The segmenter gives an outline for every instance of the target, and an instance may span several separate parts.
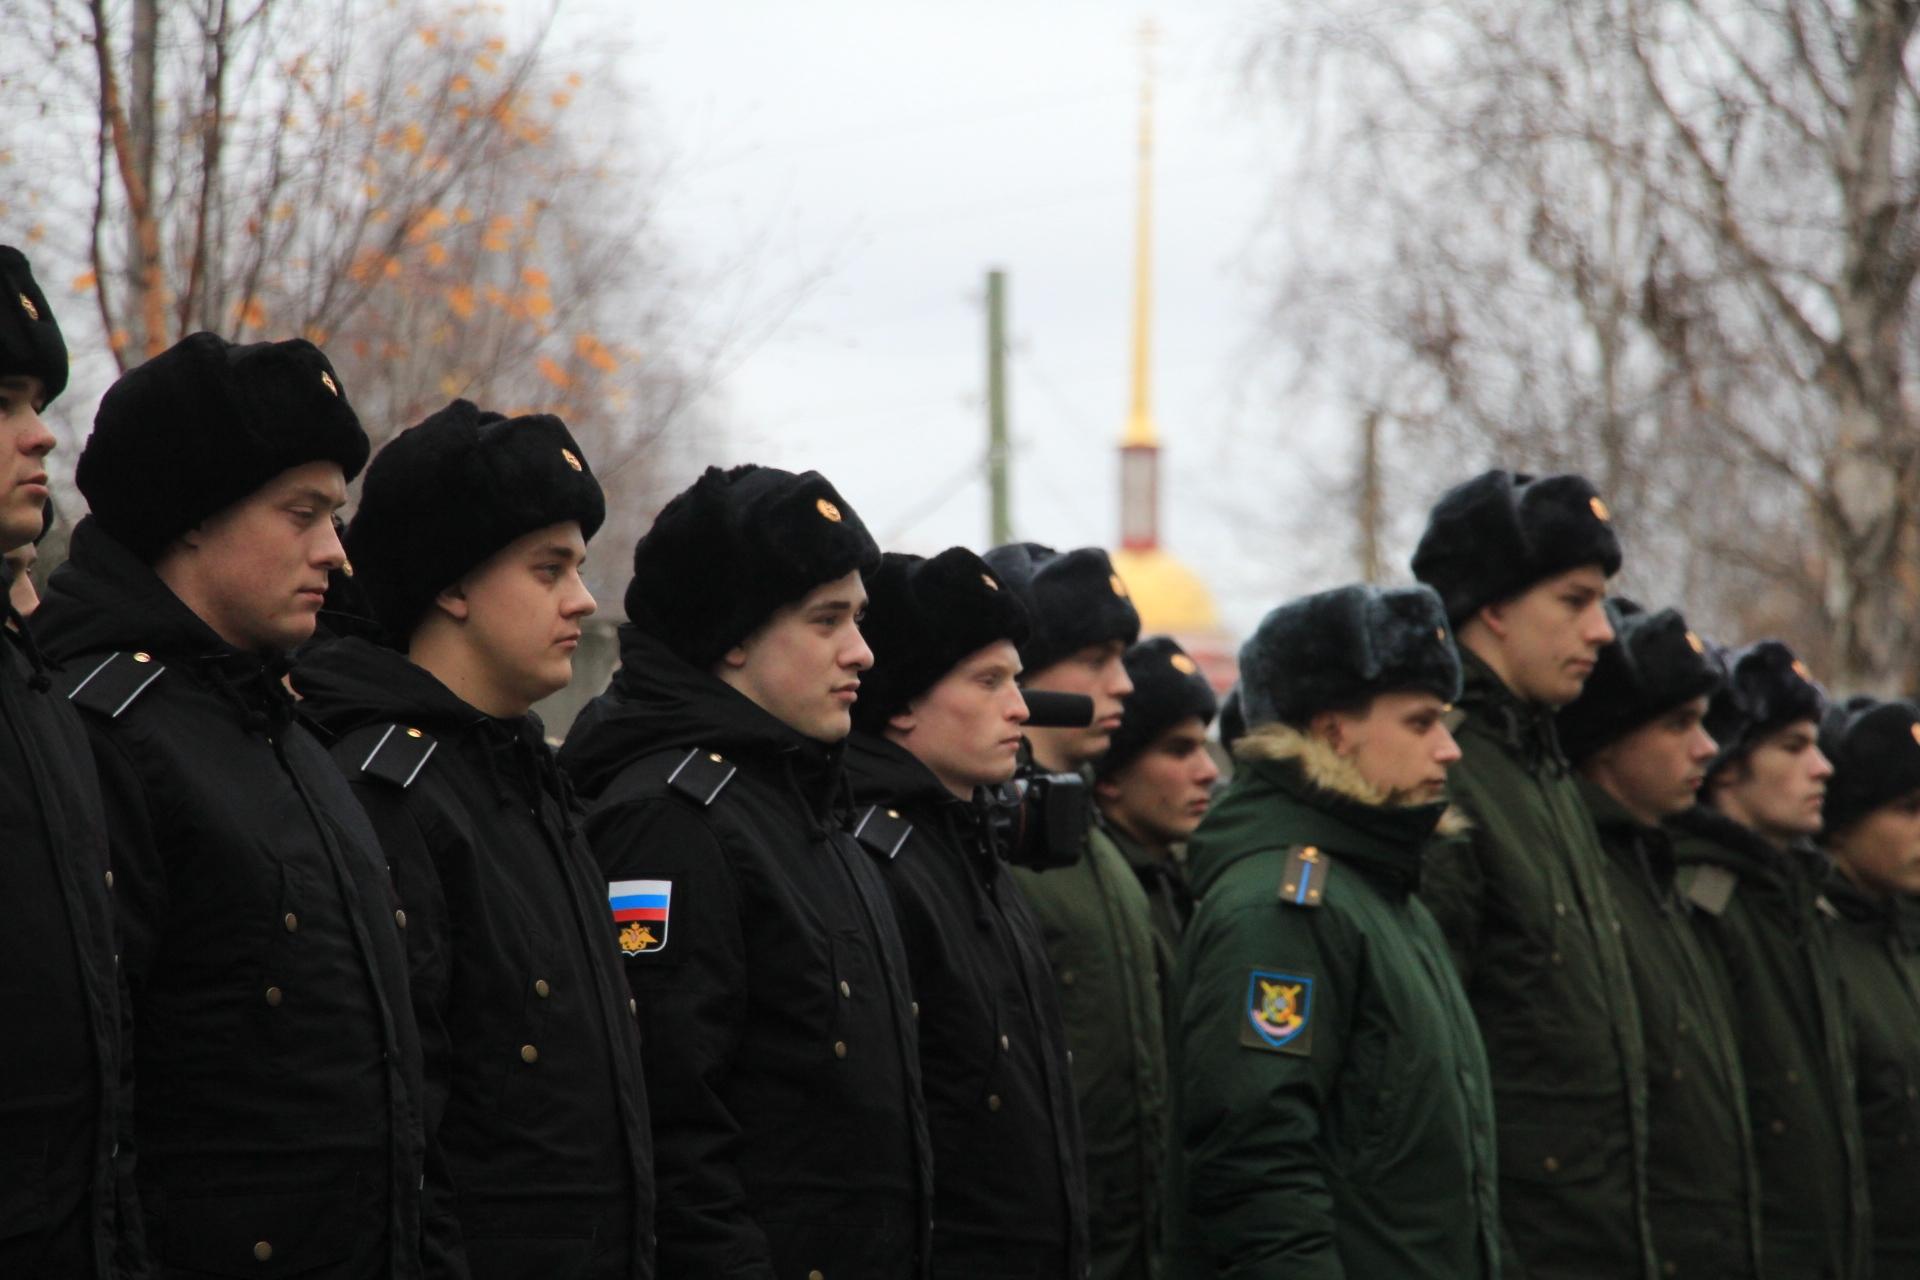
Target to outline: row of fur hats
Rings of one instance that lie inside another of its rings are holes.
[[[1822,720],[1818,738],[1820,749],[1833,766],[1823,805],[1823,825],[1828,836],[1842,831],[1880,807],[1920,790],[1920,707],[1906,700],[1882,700],[1861,694],[1831,706]]]
[[[1720,655],[1688,627],[1683,617],[1671,608],[1649,613],[1624,597],[1611,601],[1615,639],[1602,648],[1579,697],[1558,712],[1557,726],[1563,750],[1576,765],[1604,747],[1695,698],[1716,694],[1726,682]]]

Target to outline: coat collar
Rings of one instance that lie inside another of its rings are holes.
[[[1459,705],[1467,715],[1461,731],[1483,737],[1499,745],[1532,772],[1567,775],[1571,769],[1560,745],[1553,710],[1515,694],[1482,658],[1462,646],[1460,653],[1464,681]]]

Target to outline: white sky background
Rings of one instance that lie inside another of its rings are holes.
[[[1117,443],[1127,410],[1140,20],[1157,24],[1154,403],[1163,436],[1162,541],[1212,584],[1228,625],[1244,632],[1277,600],[1351,573],[1334,552],[1317,573],[1279,543],[1280,508],[1308,490],[1305,460],[1278,445],[1282,417],[1308,413],[1283,395],[1285,353],[1260,336],[1272,240],[1261,242],[1286,160],[1280,109],[1248,86],[1244,60],[1272,9],[1238,0],[1117,5],[1078,1],[740,0],[640,5],[568,0],[561,31],[612,29],[623,40],[622,75],[639,94],[634,111],[668,170],[658,223],[670,252],[690,273],[695,323],[717,329],[741,314],[779,320],[770,334],[736,344],[705,410],[726,433],[692,446],[692,463],[759,462],[826,473],[887,548],[931,553],[956,542],[982,549],[987,538],[984,272],[995,265],[1009,272],[1015,532],[1061,546],[1117,541]],[[1320,459],[1318,473],[1338,475],[1344,459]]]

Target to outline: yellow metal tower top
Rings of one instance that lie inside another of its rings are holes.
[[[1152,289],[1152,230],[1153,70],[1152,51],[1158,32],[1150,19],[1140,26],[1142,72],[1138,132],[1138,174],[1132,348],[1132,390],[1131,407],[1122,443],[1124,447],[1157,446],[1158,440],[1151,405],[1150,378]]]

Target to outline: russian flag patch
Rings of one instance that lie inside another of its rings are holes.
[[[662,950],[667,940],[672,882],[660,880],[629,880],[608,883],[608,897],[617,940],[624,956],[637,956]]]

